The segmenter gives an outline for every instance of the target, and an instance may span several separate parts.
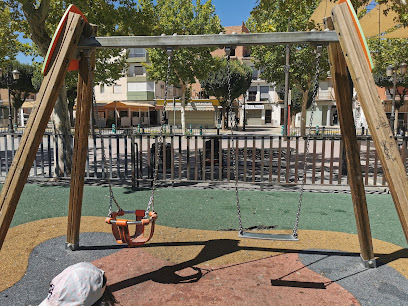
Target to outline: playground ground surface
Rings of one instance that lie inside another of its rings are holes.
[[[49,282],[67,266],[83,261],[91,261],[106,272],[109,287],[121,305],[149,304],[154,305],[402,305],[408,305],[408,247],[391,196],[382,190],[372,190],[366,193],[374,247],[378,268],[366,269],[360,264],[359,247],[351,194],[330,189],[309,190],[304,193],[299,229],[299,242],[239,239],[237,234],[238,222],[234,190],[226,188],[160,188],[156,191],[155,208],[159,216],[153,240],[141,247],[131,248],[116,244],[108,225],[104,223],[109,203],[108,188],[104,186],[85,186],[79,251],[65,250],[69,193],[69,185],[26,184],[10,228],[0,254],[1,266],[0,305],[38,305],[47,295]],[[269,228],[260,232],[291,232],[299,199],[299,191],[280,188],[267,191],[243,189],[239,193],[244,227]],[[152,192],[148,189],[134,190],[124,187],[114,187],[115,195],[123,210],[144,209]]]

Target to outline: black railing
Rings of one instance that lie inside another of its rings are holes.
[[[305,137],[301,136],[286,137],[282,136],[244,135],[204,135],[200,136],[182,135],[164,135],[165,154],[158,144],[158,134],[151,135],[145,134],[115,134],[90,137],[85,172],[85,178],[90,181],[104,179],[109,175],[111,180],[136,185],[152,181],[155,158],[159,155],[159,171],[158,180],[165,182],[233,182],[237,176],[239,182],[265,185],[300,184],[302,180],[304,164],[306,161],[306,184],[315,185],[347,185],[347,171],[343,150],[343,144],[341,136],[312,135],[308,156],[305,156]],[[62,146],[58,144],[56,135],[46,134],[43,138],[30,171],[30,179],[49,179],[55,177],[69,178],[67,163],[68,154],[58,154],[62,151],[66,152],[67,146],[64,141]],[[358,136],[358,141],[364,184],[368,186],[386,186],[381,164],[370,136]],[[0,135],[0,176],[4,179],[8,172],[13,158],[23,135],[15,133]],[[397,137],[397,141],[403,162],[407,165],[407,137]],[[57,163],[61,157],[64,165],[59,171],[54,170]],[[235,154],[236,171],[234,174],[232,154]],[[106,164],[102,159],[102,147],[105,148]]]
[[[333,136],[337,135],[341,135],[341,132],[340,127],[330,127],[320,126],[316,126],[311,128],[311,134],[313,135],[328,136],[333,135]],[[369,136],[371,135],[368,128],[363,127],[361,128],[356,129],[356,134],[360,136]],[[289,130],[289,135],[292,136],[300,136],[302,135],[301,130],[300,128],[292,128],[292,126]],[[308,126],[306,129],[306,133],[308,133]]]

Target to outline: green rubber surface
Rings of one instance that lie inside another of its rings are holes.
[[[239,226],[234,190],[192,189],[178,189],[169,187],[156,189],[155,198],[155,209],[158,213],[158,224],[173,227],[209,230],[237,230]],[[279,229],[293,229],[299,198],[299,192],[274,191],[240,191],[239,196],[244,229],[255,226]],[[328,193],[304,192],[299,229],[318,230],[352,233],[357,234],[351,194],[342,193]],[[26,184],[15,213],[11,226],[42,219],[67,216],[70,189],[68,185],[62,186],[56,186],[33,184]],[[407,248],[407,244],[391,196],[387,194],[367,194],[367,200],[372,233],[373,238],[390,242]],[[82,216],[107,216],[109,205],[109,196],[108,187],[98,186],[85,186],[83,200]],[[152,190],[133,190],[129,188],[114,187],[114,194],[120,206],[125,210],[145,209]]]

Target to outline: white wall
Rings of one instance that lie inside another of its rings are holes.
[[[127,77],[123,77],[118,80],[117,80],[115,84],[121,86],[121,92],[119,93],[114,92],[114,86],[98,85],[94,86],[95,92],[95,97],[97,102],[107,102],[107,103],[115,101],[123,101],[127,100]],[[102,90],[103,88],[103,92],[101,92]]]

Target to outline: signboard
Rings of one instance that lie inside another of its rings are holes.
[[[264,105],[256,105],[246,104],[245,107],[246,110],[251,110],[251,109],[255,110],[264,109]]]

